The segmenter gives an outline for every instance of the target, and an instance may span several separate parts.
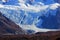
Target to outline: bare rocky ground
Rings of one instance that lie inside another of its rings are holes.
[[[57,32],[50,32],[42,33],[40,32],[39,34],[39,32],[35,34],[29,35],[20,35],[22,34],[16,35],[0,35],[0,40],[60,40],[60,31],[55,31]]]

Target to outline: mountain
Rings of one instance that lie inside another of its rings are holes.
[[[52,31],[52,29],[57,29],[55,30],[53,31],[55,31],[58,29],[60,29],[60,26],[57,25],[59,25],[58,21],[59,19],[59,15],[57,10],[59,9],[60,4],[58,2],[60,1],[54,0],[49,0],[51,1],[47,0],[15,0],[17,1],[13,0],[10,0],[6,2],[1,1],[3,2],[0,4],[0,12],[2,12],[2,14],[6,17],[11,20],[22,28],[22,29],[27,31],[31,33],[32,32],[33,33],[34,32],[38,32],[36,31],[43,32],[41,31],[45,32],[48,31]],[[48,30],[47,31],[47,29],[48,29]]]
[[[2,15],[1,11],[0,14],[0,34],[10,34],[8,33],[15,34],[25,34],[25,31],[17,25],[12,21],[4,16],[5,15]]]
[[[58,9],[57,7],[56,15],[54,16],[50,14],[49,15],[48,17],[43,16],[39,18],[42,18],[44,22],[42,24],[42,28],[53,29],[60,29],[60,26],[57,25],[60,25],[60,20],[59,22],[60,18],[60,6]],[[49,11],[49,13],[50,13],[50,12]]]
[[[0,3],[0,34],[3,34],[1,35],[0,36],[0,40],[6,40],[4,39],[9,40],[60,40],[60,3],[59,5],[60,1],[54,0],[39,0],[41,1],[37,0],[36,1],[32,0],[27,1],[23,0],[22,1],[20,0],[21,1],[18,0],[16,1],[15,0],[9,0],[9,1],[4,3],[3,1],[1,5]],[[20,1],[18,3],[17,1],[18,1]],[[29,35],[30,34],[32,35]]]

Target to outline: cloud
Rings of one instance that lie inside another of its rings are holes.
[[[8,5],[4,5],[0,4],[0,8],[6,9],[15,10],[19,10],[19,6]]]
[[[2,2],[7,2],[9,0],[2,0]]]
[[[21,3],[25,3],[27,1],[25,0],[18,0],[20,4]]]
[[[48,5],[43,5],[44,3],[39,2],[41,3],[39,4],[42,4],[42,6],[37,4],[35,5],[31,5],[27,3],[27,4],[26,6],[25,2],[21,3],[19,3],[20,6],[7,5],[1,5],[0,3],[0,8],[10,9],[13,10],[22,10],[28,12],[34,12],[39,13],[37,12],[45,11],[47,8],[50,9],[54,10],[60,6],[60,4],[56,3]]]
[[[4,6],[3,7],[0,3],[0,8],[3,8]]]
[[[36,4],[32,5],[30,5],[30,4],[25,1],[27,0],[22,0],[25,2],[21,4],[22,3],[18,4],[22,7],[23,10],[31,12],[33,11],[34,12],[38,12],[46,10],[48,8],[54,10],[59,7],[57,6],[60,6],[60,4],[58,3],[56,3],[48,5],[44,5],[44,3],[40,2],[36,2]],[[27,3],[27,7],[26,5]],[[34,0],[34,2],[35,2],[35,1]],[[26,4],[25,5],[25,3],[26,3]]]
[[[54,10],[60,6],[60,4],[58,3],[53,3],[55,4],[51,4],[50,9]]]
[[[39,12],[45,10],[48,6],[47,5],[45,6],[40,7],[42,6],[33,6],[28,4],[28,8],[25,4],[20,5],[22,6],[18,6],[6,5],[0,5],[0,8],[3,8],[13,10],[21,10],[25,11],[29,12],[27,11],[31,12],[31,11],[35,12]]]

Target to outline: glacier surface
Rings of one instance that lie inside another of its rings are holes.
[[[60,4],[53,0],[8,0],[4,2],[1,0],[0,3],[0,12],[2,12],[2,14],[8,18],[13,21],[18,25],[25,30],[29,31],[27,30],[33,30],[35,32],[43,32],[52,31],[56,31],[60,30],[57,26],[57,22],[55,17],[57,13],[57,9],[58,10],[57,8],[60,6]]]

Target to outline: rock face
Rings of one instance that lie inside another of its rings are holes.
[[[35,33],[37,34],[27,35],[2,35],[0,36],[0,40],[60,40],[60,31],[55,31],[57,32],[48,32],[44,33],[43,32],[41,33],[42,32]]]
[[[12,33],[13,34],[24,34],[25,33],[23,29],[22,31],[22,28],[21,28],[12,21],[7,18],[3,15],[2,14],[0,11],[0,34]]]

